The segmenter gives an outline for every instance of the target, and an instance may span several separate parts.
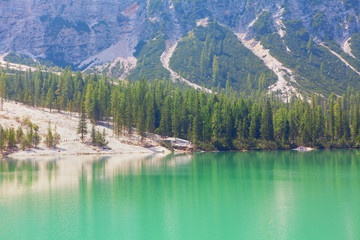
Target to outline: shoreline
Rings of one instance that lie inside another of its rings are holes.
[[[24,119],[28,119],[39,127],[39,134],[42,139],[40,145],[36,148],[32,148],[28,150],[20,150],[20,145],[11,149],[4,150],[4,152],[0,153],[0,157],[19,157],[58,156],[101,156],[121,154],[163,154],[170,153],[169,150],[161,146],[159,142],[160,136],[152,135],[142,141],[140,137],[136,134],[118,136],[114,135],[111,125],[105,124],[98,124],[95,129],[105,133],[105,138],[108,143],[109,149],[103,149],[81,141],[77,131],[79,120],[78,114],[66,112],[58,112],[54,109],[51,113],[49,109],[31,107],[17,102],[10,101],[6,101],[4,105],[4,111],[0,112],[1,125],[5,128],[10,128],[17,129],[22,125],[25,133],[27,131],[26,126],[23,125]],[[54,149],[48,148],[44,142],[49,126],[49,120],[51,121],[51,130],[56,128],[61,138],[59,143]],[[88,130],[92,124],[87,120]],[[88,133],[87,139],[91,138]]]
[[[169,154],[169,153],[165,151],[161,152],[153,151],[155,152],[148,152],[142,151],[144,152],[138,151],[140,152],[108,152],[88,153],[65,153],[67,152],[59,153],[53,153],[55,154],[47,153],[42,153],[36,154],[32,153],[16,152],[8,154],[0,154],[0,157],[9,157],[13,158],[20,157],[47,157],[54,156],[58,157],[71,156],[102,156],[123,155],[137,155],[135,154],[144,155],[165,155]]]
[[[59,158],[64,157],[84,157],[91,156],[96,157],[127,156],[129,155],[134,156],[139,155],[139,157],[150,156],[161,156],[165,157],[171,154],[178,155],[184,155],[200,153],[228,153],[232,152],[234,153],[241,152],[245,153],[246,152],[264,152],[287,151],[294,151],[300,153],[307,153],[322,150],[328,151],[331,150],[355,150],[360,148],[326,148],[320,149],[308,147],[302,150],[297,149],[299,148],[291,149],[265,150],[240,150],[218,151],[176,151],[172,152],[169,150],[160,152],[158,151],[148,152],[144,151],[134,152],[108,152],[86,153],[66,153],[66,152],[55,154],[48,153],[38,154],[27,154],[16,152],[9,154],[0,154],[0,160],[5,158],[18,159],[26,159],[48,157],[55,157]]]
[[[301,146],[291,149],[255,149],[233,150],[204,150],[198,149],[190,142],[183,139],[171,137],[165,137],[155,134],[148,134],[144,141],[140,141],[141,139],[137,134],[117,136],[113,135],[112,125],[100,123],[95,127],[101,132],[106,131],[106,138],[109,142],[109,149],[103,149],[89,144],[85,144],[80,141],[78,134],[76,134],[79,120],[79,116],[75,113],[51,111],[45,108],[38,108],[11,101],[6,101],[4,105],[4,111],[0,112],[1,125],[4,127],[11,127],[15,129],[22,125],[21,119],[27,118],[40,127],[40,135],[44,140],[50,119],[52,128],[56,126],[61,138],[59,145],[54,149],[47,148],[43,142],[38,147],[25,151],[21,151],[18,147],[0,154],[0,158],[6,157],[17,158],[29,158],[59,156],[108,156],[130,154],[134,155],[137,154],[155,154],[164,155],[173,153],[176,154],[186,154],[195,152],[237,152],[260,151],[281,151],[288,150],[302,152],[309,152],[321,149],[311,147]],[[336,147],[327,149],[355,149],[347,147]],[[167,142],[172,145],[167,148],[166,144],[162,143]],[[88,121],[88,129],[91,122]]]
[[[8,160],[6,159],[15,160],[26,161],[39,160],[60,159],[80,159],[90,157],[100,158],[103,157],[111,157],[118,156],[135,158],[154,157],[165,157],[170,154],[168,153],[159,153],[153,152],[155,153],[141,152],[138,153],[134,152],[120,152],[116,153],[100,153],[94,154],[96,153],[84,154],[62,154],[52,155],[48,154],[30,155],[11,155],[13,154],[7,155],[0,155],[0,160]]]

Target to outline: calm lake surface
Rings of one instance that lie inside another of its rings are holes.
[[[360,239],[360,152],[356,150],[337,150],[300,153],[291,151],[281,152],[215,153],[205,153],[190,155],[159,157],[148,157],[122,156],[107,158],[41,159],[29,161],[8,160],[0,160],[0,239],[152,239],[160,240],[181,239],[244,239],[279,240],[284,239],[331,240]]]

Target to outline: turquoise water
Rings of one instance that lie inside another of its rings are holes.
[[[272,239],[327,240],[360,239],[360,152],[355,150],[338,150],[336,151],[319,151],[307,153],[287,152],[209,153],[161,158],[126,156],[92,159],[45,159],[28,161],[0,160],[0,239],[157,239]]]

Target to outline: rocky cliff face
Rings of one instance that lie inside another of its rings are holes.
[[[146,17],[146,3],[127,0],[84,0],[80,1],[68,0],[43,1],[31,0],[16,0],[12,1],[0,1],[0,32],[1,52],[14,51],[27,53],[37,57],[45,57],[55,61],[55,63],[62,65],[70,64],[78,65],[88,58],[97,54],[119,42],[122,43],[115,53],[110,53],[122,57],[131,56],[137,43],[137,38],[141,33],[144,21]]]
[[[150,0],[144,1],[132,0],[3,0],[0,3],[0,53],[12,51],[27,54],[34,57],[41,57],[46,58],[61,66],[70,64],[82,69],[90,65],[114,60],[119,57],[124,58],[132,57],[139,42],[151,39],[162,33],[169,39],[177,40],[195,27],[199,19],[209,18],[214,19],[220,23],[229,27],[235,32],[244,32],[262,11],[268,10],[276,20],[285,15],[294,19],[301,19],[306,27],[315,38],[322,40],[333,39],[341,43],[345,42],[353,33],[358,31],[359,23],[359,2],[350,0],[259,0],[255,1],[241,0]]]

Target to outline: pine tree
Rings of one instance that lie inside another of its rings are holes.
[[[102,79],[99,83],[97,98],[98,106],[98,113],[95,115],[99,115],[99,119],[102,120],[106,112],[106,88],[104,84],[104,81],[106,81]]]
[[[54,129],[53,142],[53,148],[56,148],[60,143],[61,137],[60,135],[57,131],[57,127],[56,125]]]
[[[312,52],[313,45],[313,41],[312,37],[310,37],[308,42],[306,46],[306,48],[308,52],[308,54]]]
[[[137,123],[137,127],[136,129],[141,138],[141,140],[142,142],[146,135],[145,129],[146,127],[145,110],[143,105],[138,108],[140,109],[139,111]]]
[[[47,134],[45,138],[45,144],[46,144],[48,148],[53,148],[54,144],[54,137],[52,132],[50,123],[49,122],[48,130]]]
[[[4,149],[5,151],[5,146],[6,136],[5,132],[2,126],[0,124],[0,149],[3,154]]]
[[[8,134],[7,138],[8,142],[8,148],[12,148],[16,147],[16,143],[15,130],[14,128],[10,128]]]
[[[77,130],[77,134],[80,134],[80,138],[83,143],[84,143],[85,137],[86,139],[87,131],[87,122],[85,110],[85,108],[83,105],[81,112],[81,116],[79,122],[78,128]]]
[[[193,141],[195,144],[199,141],[203,139],[201,139],[202,125],[202,121],[200,111],[200,105],[198,97],[198,93],[197,96],[195,98],[195,103],[192,126],[192,137]]]
[[[266,103],[266,105],[262,112],[261,129],[261,135],[263,139],[269,141],[273,141],[274,139],[273,117],[272,108],[269,99],[268,99]]]
[[[312,130],[313,126],[310,112],[310,108],[309,110],[306,110],[303,116],[302,125],[302,140],[304,145],[307,145],[312,144],[313,139],[312,138]]]
[[[55,92],[56,105],[54,106],[58,109],[56,110],[60,110],[62,105],[62,97],[61,97],[63,81],[62,76],[60,76],[58,82],[58,83],[55,89],[56,89]]]
[[[133,132],[133,124],[134,116],[133,107],[133,103],[132,98],[130,93],[130,89],[128,89],[126,94],[125,111],[125,115],[124,113],[125,119],[125,127],[129,136],[131,136]]]
[[[146,128],[147,132],[152,133],[155,131],[155,103],[154,94],[149,92],[148,91],[146,98],[147,107],[146,120]]]
[[[334,105],[335,121],[335,132],[336,140],[340,140],[344,135],[344,131],[343,116],[343,110],[339,102],[339,101]]]
[[[260,136],[261,120],[261,110],[258,104],[256,103],[254,104],[253,105],[251,111],[251,119],[249,133],[249,137],[252,139],[259,139],[261,135]]]
[[[161,113],[161,119],[159,129],[159,133],[163,136],[167,136],[171,135],[171,127],[172,123],[171,118],[171,107],[172,103],[171,99],[173,99],[169,96],[168,95],[165,99],[164,105],[163,105]]]
[[[34,125],[33,128],[34,130],[33,139],[32,143],[33,147],[37,148],[41,141],[41,136],[39,134],[39,127],[36,125]]]
[[[20,141],[24,134],[23,130],[21,126],[20,125],[16,131],[16,142],[19,143],[20,143]]]
[[[118,135],[126,131],[130,133],[135,126],[139,134],[143,136],[145,132],[152,133],[157,132],[164,135],[184,138],[214,149],[239,147],[239,149],[254,148],[250,145],[284,147],[290,143],[296,145],[311,145],[328,147],[335,146],[353,147],[360,146],[360,95],[349,88],[341,98],[332,93],[326,101],[322,96],[312,94],[310,103],[305,99],[293,98],[285,104],[273,94],[268,97],[265,83],[266,75],[260,73],[252,75],[248,74],[247,82],[259,87],[258,95],[253,94],[251,98],[244,101],[231,87],[231,72],[226,74],[227,80],[226,89],[221,89],[220,83],[216,94],[208,94],[184,86],[178,87],[165,79],[147,83],[144,79],[138,82],[114,85],[109,84],[110,80],[104,75],[100,79],[98,75],[84,75],[66,70],[61,76],[48,73],[23,73],[16,72],[12,75],[1,73],[0,81],[7,84],[0,94],[11,100],[15,100],[26,104],[47,107],[51,110],[55,108],[77,112],[82,119],[83,112],[91,115],[92,120],[104,120],[113,119],[114,129],[114,134]],[[20,145],[26,149],[36,146],[37,131],[34,124],[33,129],[27,128],[26,133],[21,129],[15,130],[15,145]],[[203,49],[208,81],[212,79],[211,65],[216,60],[215,51],[221,47],[209,37]],[[10,129],[3,129],[3,134],[0,140],[4,143],[2,149],[9,146],[9,137]],[[249,137],[253,139],[261,139],[275,141],[271,144],[255,141],[247,141]],[[102,142],[103,136],[95,130],[96,145]],[[237,146],[231,146],[235,139]],[[323,73],[325,78],[327,73],[324,68]],[[53,140],[55,132],[51,128]],[[244,91],[248,92],[245,86]]]
[[[252,74],[248,73],[247,80],[247,88],[250,90],[252,90],[252,86],[251,75]]]
[[[337,98],[335,94],[332,93],[329,97],[329,103],[328,112],[329,110],[328,119],[328,131],[333,141],[335,138],[335,113],[334,109],[335,103],[334,103],[336,99]]]
[[[212,125],[212,141],[214,142],[218,141],[221,136],[220,137],[221,129],[221,112],[220,105],[219,103],[215,103],[214,108],[214,113],[213,113],[211,121]]]
[[[218,82],[219,69],[218,58],[216,55],[214,55],[213,60],[212,69],[213,74],[212,76],[213,82],[215,85],[217,81]]]
[[[325,130],[325,120],[323,112],[321,106],[318,106],[317,109],[316,113],[315,126],[313,129],[314,129],[313,139],[318,141],[318,142],[324,138]]]
[[[234,122],[232,114],[231,107],[229,103],[226,103],[222,110],[222,116],[224,129],[224,133],[225,141],[227,145],[227,147],[230,147],[232,144],[232,140],[235,135],[234,126]]]
[[[95,125],[93,122],[91,134],[92,144],[95,145],[96,145],[96,141],[97,143],[96,138],[96,130]]]
[[[355,140],[359,134],[360,122],[360,115],[359,108],[356,104],[353,110],[353,115],[352,132],[352,139]]]
[[[260,95],[262,91],[263,91],[265,87],[265,75],[263,72],[260,76],[259,80],[258,81],[258,89]]]
[[[90,82],[87,86],[86,90],[85,101],[85,107],[88,118],[89,118],[93,121],[97,120],[96,119],[95,106],[95,97],[93,85]]]
[[[173,134],[175,138],[176,138],[180,137],[181,129],[181,102],[182,102],[181,98],[181,94],[178,90],[175,94],[174,99],[174,103],[172,115],[172,124]]]
[[[33,141],[34,133],[33,126],[34,125],[30,124],[27,134],[26,139],[27,144],[27,148],[29,148],[30,149],[33,145]]]
[[[0,76],[0,111],[3,111],[4,102],[5,98],[5,90],[6,88],[5,77],[2,73]]]
[[[343,111],[342,114],[343,134],[343,138],[344,136],[345,140],[349,140],[351,135],[350,132],[350,128],[349,119],[347,114],[346,111]]]
[[[46,107],[50,109],[50,113],[53,107],[54,95],[53,89],[51,88],[50,88],[49,89],[46,96]]]
[[[289,123],[287,117],[287,111],[285,108],[281,108],[277,111],[276,115],[275,120],[276,118],[276,122],[275,127],[276,125],[275,132],[276,138],[278,139],[284,144],[288,142],[290,129]]]
[[[119,88],[115,88],[112,92],[111,97],[111,113],[113,120],[113,130],[114,132],[117,136],[120,135],[120,122],[119,109],[118,111],[120,104],[120,97]]]

